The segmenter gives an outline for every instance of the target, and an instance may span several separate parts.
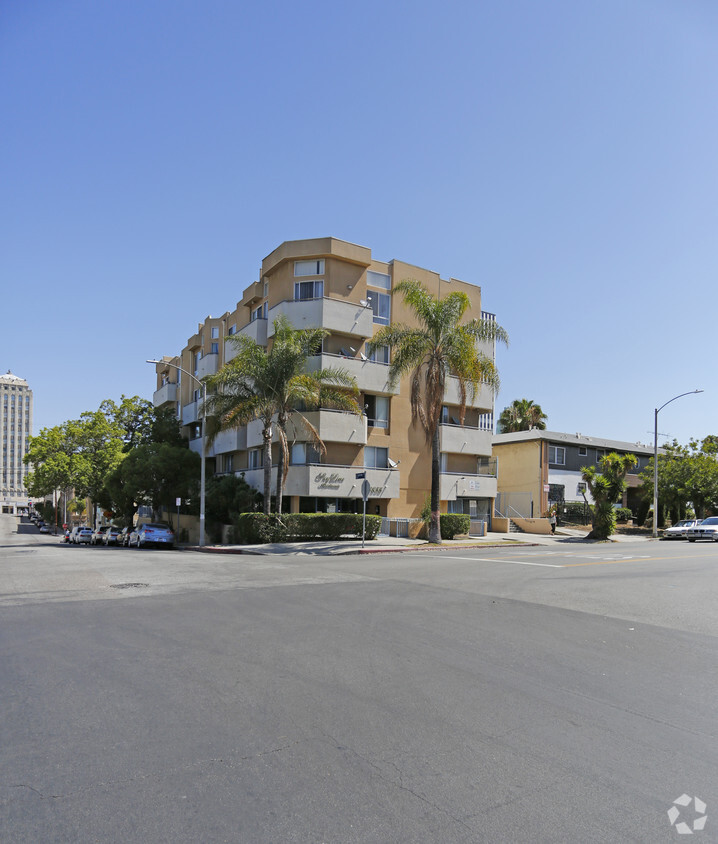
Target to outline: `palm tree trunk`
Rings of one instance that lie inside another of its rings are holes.
[[[267,425],[263,430],[263,472],[264,492],[263,511],[265,515],[269,515],[270,511],[271,499],[271,442],[272,434],[271,425]]]
[[[440,505],[440,462],[439,427],[436,423],[432,441],[432,460],[431,483],[431,518],[429,530],[429,542],[435,544],[441,544],[440,519],[439,509]]]
[[[276,501],[277,513],[281,520],[283,494],[285,478],[285,467],[286,433],[286,414],[280,413],[277,420],[279,447],[277,475],[277,482]]]

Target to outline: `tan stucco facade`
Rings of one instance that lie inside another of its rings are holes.
[[[309,360],[309,368],[342,367],[356,377],[364,407],[388,406],[387,418],[372,419],[368,410],[360,426],[352,415],[326,411],[317,420],[326,451],[319,464],[291,466],[287,486],[292,511],[308,505],[303,499],[359,500],[360,481],[354,476],[365,468],[373,490],[366,511],[393,518],[418,518],[430,489],[431,450],[422,429],[411,418],[408,383],[404,382],[392,390],[387,383],[388,362],[369,359],[366,345],[377,329],[388,321],[412,324],[413,316],[399,295],[391,296],[393,286],[405,277],[419,280],[437,297],[459,289],[467,294],[472,305],[466,319],[481,317],[481,289],[474,284],[440,278],[440,274],[399,261],[375,261],[369,248],[332,238],[284,242],[263,260],[260,279],[246,286],[234,309],[218,317],[206,317],[178,355],[166,357],[157,366],[156,406],[173,403],[195,450],[200,450],[197,391],[201,385],[183,374],[178,388],[177,365],[199,378],[213,374],[232,357],[232,343],[224,338],[242,332],[264,346],[271,346],[274,318],[284,313],[295,328],[322,326],[330,331],[318,356]],[[454,378],[446,393],[446,424],[441,425],[443,512],[458,498],[481,500],[488,515],[496,492],[496,472],[491,457],[494,397],[490,390],[482,388],[467,412],[463,426],[458,424],[458,392]],[[209,450],[215,472],[244,471],[246,480],[261,490],[263,470],[251,467],[252,451],[260,446],[255,422],[246,431]],[[488,343],[484,351],[493,358],[494,350]]]

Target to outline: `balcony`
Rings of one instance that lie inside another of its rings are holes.
[[[492,452],[492,432],[474,427],[463,426],[455,424],[441,424],[440,429],[440,451],[453,453],[490,456]]]
[[[284,300],[269,310],[268,337],[273,335],[273,321],[281,314],[285,315],[295,329],[314,327],[320,327],[352,337],[366,339],[372,337],[374,326],[372,309],[356,304],[326,297],[320,299],[298,300]]]
[[[198,415],[198,407],[201,403],[196,401],[182,407],[182,425],[188,425],[197,421]]]
[[[492,411],[494,404],[494,398],[492,389],[483,383],[478,386],[475,398],[471,401],[470,393],[467,390],[467,406],[478,408],[486,412]],[[446,382],[444,399],[444,403],[450,405],[457,405],[460,403],[459,390],[459,382],[457,378],[453,376],[449,376]]]
[[[360,417],[351,413],[335,410],[322,409],[315,411],[308,411],[303,414],[306,418],[317,430],[320,437],[325,443],[340,442],[361,446],[366,444],[367,438],[367,421],[365,416]],[[262,432],[263,424],[261,420],[254,420],[247,425],[247,448],[253,448],[262,446],[263,442]],[[290,441],[294,440],[307,442],[311,439],[306,429],[298,419],[294,420],[290,417],[287,426],[287,434]],[[276,431],[273,431],[273,442],[278,442]]]
[[[454,500],[461,497],[480,498],[495,498],[497,494],[497,480],[495,476],[472,474],[462,474],[440,473],[440,500]]]
[[[307,359],[307,371],[311,372],[320,369],[332,368],[345,370],[356,379],[359,390],[375,394],[398,395],[399,391],[399,384],[390,390],[388,383],[388,365],[358,358],[329,354],[322,354]]]
[[[361,498],[361,489],[362,479],[356,479],[356,473],[365,472],[371,487],[370,498],[397,498],[399,494],[399,481],[400,475],[398,469],[364,469],[359,466],[316,464],[290,465],[285,488],[284,495],[291,496],[341,498]],[[246,482],[254,488],[263,491],[264,477],[263,468],[250,470],[243,470]],[[273,466],[271,474],[272,494],[276,493],[276,466]]]
[[[211,456],[243,450],[247,448],[247,428],[243,426],[238,428],[221,431],[216,437],[212,445],[208,450],[208,455]]]
[[[235,336],[243,335],[252,338],[258,345],[267,346],[267,327],[268,321],[265,319],[256,319],[240,329],[238,329]],[[227,340],[225,343],[225,362],[228,362],[236,356],[236,348],[233,342]]]
[[[168,403],[176,403],[178,396],[178,385],[175,383],[168,383],[164,385],[153,394],[153,404],[156,408]]]
[[[210,353],[203,356],[199,361],[197,365],[197,370],[196,377],[200,379],[213,375],[218,371],[219,355],[216,353]]]

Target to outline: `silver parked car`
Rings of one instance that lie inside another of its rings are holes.
[[[705,519],[695,526],[687,528],[686,533],[686,537],[689,542],[694,542],[700,539],[708,539],[718,541],[718,516],[712,516]]]
[[[174,546],[175,536],[170,526],[164,523],[139,523],[130,535],[129,544],[130,547],[134,546],[138,548],[150,545],[172,548]]]
[[[75,530],[74,541],[77,544],[90,544],[93,534],[93,530],[88,526],[81,526]]]
[[[108,525],[103,535],[102,541],[105,546],[112,544],[117,545],[118,544],[118,538],[121,533],[121,529],[113,525]]]
[[[104,539],[104,536],[109,526],[104,525],[98,527],[93,531],[90,543],[92,545],[96,545],[102,543]]]
[[[662,540],[673,539],[685,539],[687,530],[689,528],[699,524],[700,520],[694,519],[685,519],[679,521],[674,525],[664,530],[661,538]]]

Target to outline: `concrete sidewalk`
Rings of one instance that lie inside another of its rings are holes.
[[[486,537],[454,540],[443,540],[441,545],[433,545],[422,539],[410,539],[383,536],[365,543],[364,549],[360,540],[299,542],[293,543],[273,543],[254,545],[206,546],[202,548],[195,546],[186,549],[208,553],[266,555],[275,554],[305,556],[326,556],[397,553],[427,550],[434,552],[461,549],[534,546],[572,544],[593,544],[598,541],[585,539],[586,532],[560,527],[555,535],[516,533],[489,533]],[[616,535],[608,541],[613,542],[648,542],[653,537]]]

